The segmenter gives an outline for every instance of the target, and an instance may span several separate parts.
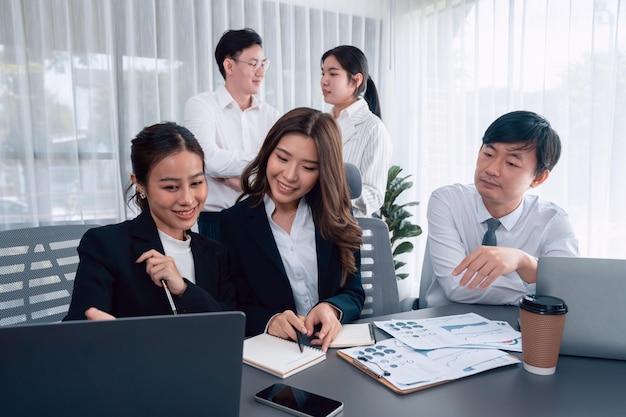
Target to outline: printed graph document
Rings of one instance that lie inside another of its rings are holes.
[[[415,349],[428,350],[449,347],[456,347],[497,348],[521,352],[521,333],[513,329],[508,323],[499,321],[491,321],[475,313],[459,314],[434,318],[414,320],[394,320],[375,322],[376,326],[400,341]]]
[[[448,382],[491,369],[521,362],[517,358],[497,349],[473,348],[444,348],[429,350],[416,350],[392,338],[377,343],[375,346],[363,348],[351,348],[338,351],[339,356],[348,361],[395,392],[401,394],[405,394]]]
[[[373,323],[358,323],[356,324],[343,324],[341,330],[329,346],[332,348],[342,348],[374,345],[376,342],[374,334]]]
[[[304,346],[303,352],[301,352],[297,343],[292,341],[283,339],[266,333],[263,333],[244,340],[243,347],[243,362],[247,364],[282,378],[286,378],[309,367],[326,359],[326,354],[320,349],[308,346]]]

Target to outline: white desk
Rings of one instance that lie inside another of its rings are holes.
[[[342,401],[344,405],[342,416],[391,416],[458,417],[463,416],[548,417],[567,416],[572,417],[623,416],[626,409],[626,361],[607,360],[568,356],[560,356],[555,376],[537,376],[524,371],[521,364],[509,366],[489,371],[418,392],[404,395],[396,394],[340,358],[334,349],[329,349],[326,360],[289,378],[283,380],[244,364],[240,415],[244,417],[283,416],[288,415],[254,401],[254,394],[272,383],[281,382]],[[457,304],[450,306],[419,310],[381,317],[376,319],[403,318],[424,318],[463,313],[472,311],[492,320],[506,320],[517,329],[518,307],[469,305]],[[377,341],[389,337],[377,329]]]

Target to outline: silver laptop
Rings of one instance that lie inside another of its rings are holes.
[[[624,310],[624,300],[626,296],[626,260],[615,259],[550,257],[539,258],[536,289],[537,294],[555,296],[563,299],[568,307],[561,347],[561,354],[626,360],[626,314]]]
[[[95,322],[83,321],[26,325],[0,328],[0,372],[1,414],[8,416],[26,415],[55,416],[226,416],[239,417],[245,315],[240,312],[220,312],[170,316],[158,316]]]

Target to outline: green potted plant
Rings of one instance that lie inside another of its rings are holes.
[[[399,174],[403,169],[395,165],[389,168],[388,175],[387,186],[383,205],[378,213],[373,216],[383,219],[386,223],[389,229],[393,256],[397,279],[402,280],[408,277],[409,273],[398,273],[397,271],[407,263],[399,260],[399,255],[412,252],[414,248],[414,244],[407,239],[421,235],[422,231],[420,226],[414,224],[408,219],[413,215],[405,208],[411,206],[417,206],[419,202],[410,202],[402,204],[397,203],[398,197],[406,190],[412,187],[413,182],[406,180],[411,176],[409,175],[400,178]]]

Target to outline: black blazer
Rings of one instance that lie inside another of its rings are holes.
[[[246,313],[246,331],[248,335],[262,333],[268,321],[274,314],[289,310],[296,311],[292,290],[274,238],[271,230],[263,202],[254,208],[249,198],[221,212],[221,235],[228,252],[230,271],[236,290],[238,308]],[[329,241],[322,238],[316,225],[315,231],[317,256],[319,301],[327,302],[343,311],[341,322],[349,322],[359,318],[365,297],[360,274],[360,251],[355,252],[358,272],[350,276],[342,288],[339,287],[342,272],[339,260],[338,248]]]
[[[109,225],[88,230],[83,236],[77,249],[80,259],[75,279],[72,299],[68,313],[64,320],[76,320],[85,319],[84,311],[90,307],[96,307],[117,317],[160,315],[172,314],[164,289],[155,285],[145,270],[145,263],[136,264],[135,260],[144,252],[151,249],[164,253],[163,247],[154,220],[147,209],[134,219],[117,224]],[[195,265],[195,285],[186,280],[188,285],[184,294],[174,298],[178,313],[188,313],[218,311],[232,309],[235,301],[234,288],[229,276],[226,252],[223,246],[196,233],[191,233],[191,248]]]

